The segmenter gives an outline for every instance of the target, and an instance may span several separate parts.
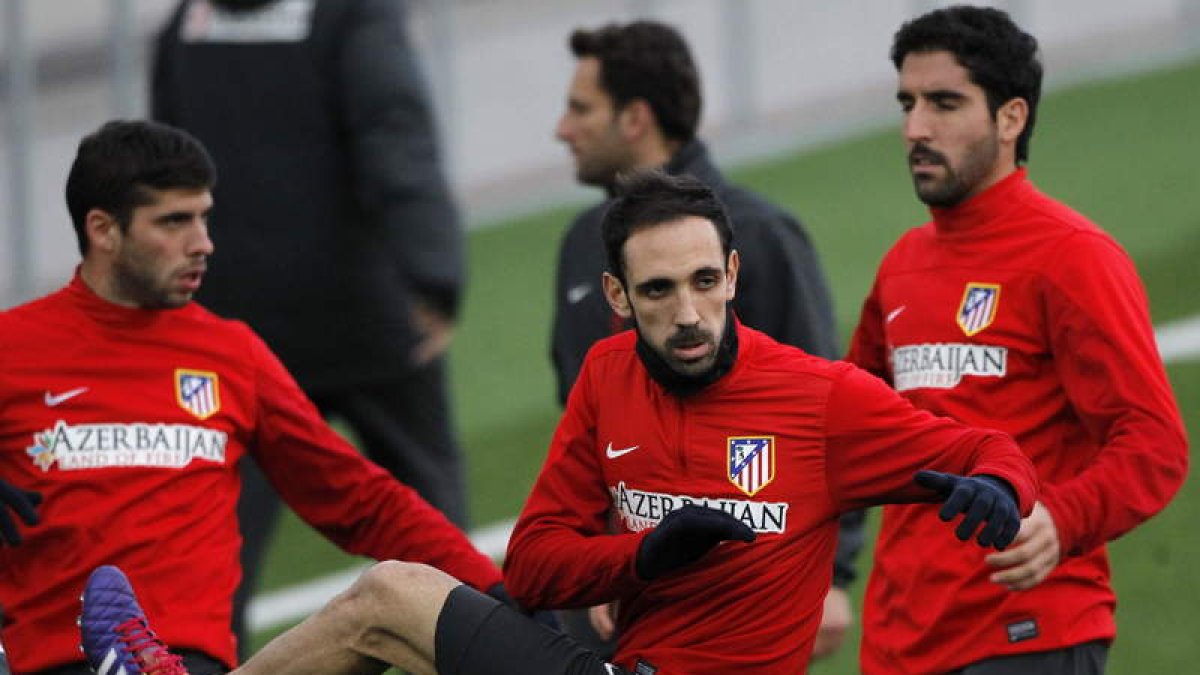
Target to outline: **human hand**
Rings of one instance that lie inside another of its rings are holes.
[[[822,616],[812,653],[812,659],[819,659],[832,655],[841,647],[849,628],[853,621],[853,613],[848,593],[843,589],[832,585],[825,597]]]
[[[36,525],[41,521],[35,509],[42,503],[42,494],[25,490],[0,480],[0,541],[12,546],[22,543],[23,539],[9,510],[13,512],[28,526]]]
[[[451,342],[453,336],[455,325],[452,319],[441,312],[420,301],[414,301],[412,305],[411,322],[421,338],[410,354],[410,358],[414,365],[422,366],[427,364],[446,352]]]
[[[954,533],[962,541],[968,541],[981,523],[986,523],[976,539],[984,548],[993,546],[1001,551],[1011,543],[1020,528],[1021,521],[1016,500],[1011,487],[999,479],[989,476],[965,476],[926,470],[915,473],[914,479],[917,484],[937,492],[945,499],[938,516],[944,521],[949,521],[961,513],[965,515]]]
[[[603,605],[593,606],[588,609],[588,618],[593,629],[600,639],[607,642],[612,639],[615,632],[614,606],[611,602]]]
[[[651,580],[695,562],[722,542],[731,540],[751,542],[756,538],[754,531],[739,520],[726,512],[693,504],[689,504],[667,514],[653,531],[642,540],[636,555],[635,567],[637,575],[644,580]]]
[[[1022,521],[1013,547],[1002,552],[990,554],[984,558],[988,565],[1000,569],[989,577],[992,582],[1003,585],[1010,590],[1027,590],[1041,583],[1055,568],[1061,560],[1061,546],[1056,526],[1049,510],[1039,502],[1034,505],[1031,515]]]

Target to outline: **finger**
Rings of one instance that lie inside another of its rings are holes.
[[[21,543],[22,539],[17,529],[15,524],[8,515],[0,510],[0,539],[11,546],[15,546]]]
[[[1002,548],[1011,541],[1011,535],[1003,542],[1000,538],[1008,533],[1015,519],[1010,518],[1007,513],[1002,510],[998,513],[994,511],[988,515],[987,520],[976,541],[982,546]],[[1015,528],[1011,532],[1015,534]]]
[[[35,525],[39,523],[40,519],[36,511],[36,506],[40,504],[42,500],[42,496],[40,493],[21,490],[23,498],[19,498],[12,501],[10,505],[12,509],[16,512],[27,525]]]
[[[995,545],[998,550],[1004,550],[1011,544],[1015,542],[1021,530],[1021,521],[1016,517],[1007,519],[1001,533],[996,540]]]
[[[978,492],[970,490],[961,490],[965,493],[969,493],[966,498],[970,500],[966,506],[966,514],[956,530],[956,535],[963,541],[969,540],[980,524],[984,522],[992,512],[994,505],[992,495],[986,492]],[[950,498],[954,499],[955,495]]]
[[[1026,545],[1017,545],[1002,552],[992,553],[985,556],[985,561],[989,566],[997,568],[1006,568],[1026,563],[1034,557],[1036,552],[1033,546]]]
[[[928,470],[920,470],[914,476],[914,481],[921,486],[944,494],[952,490],[956,482],[955,477],[945,473]]]
[[[989,578],[992,582],[1003,585],[1015,590],[1022,590],[1021,585],[1035,576],[1036,572],[1033,563],[1030,561],[992,574]]]

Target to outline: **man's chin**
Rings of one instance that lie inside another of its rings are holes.
[[[715,364],[715,355],[711,354],[697,359],[686,361],[672,358],[668,362],[673,371],[680,375],[687,377],[698,377],[706,374],[711,371]]]

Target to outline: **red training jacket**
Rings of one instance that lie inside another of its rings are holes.
[[[1181,486],[1188,462],[1185,433],[1156,348],[1143,289],[1130,260],[1114,240],[1080,215],[1037,191],[1022,169],[955,208],[933,210],[934,221],[907,233],[884,258],[853,341],[848,359],[887,380],[916,406],[976,426],[1009,432],[1038,468],[1042,501],[1054,519],[1065,557],[1045,582],[1028,591],[1011,592],[990,581],[983,549],[955,545],[932,536],[944,528],[932,507],[912,505],[886,507],[865,602],[862,665],[865,674],[941,673],[996,655],[1050,650],[1115,636],[1114,601],[1105,544],[1159,511]]]
[[[381,559],[394,558],[430,563],[483,590],[500,580],[499,570],[435,509],[355,450],[331,430],[267,347],[242,323],[219,319],[194,303],[172,310],[140,310],[114,305],[93,294],[76,275],[66,289],[0,314],[0,476],[11,483],[44,494],[40,525],[22,529],[26,541],[16,548],[0,547],[0,601],[4,615],[3,639],[14,672],[30,672],[81,661],[78,630],[79,596],[93,567],[115,563],[128,574],[157,633],[172,647],[201,650],[232,666],[236,643],[230,629],[231,599],[240,577],[238,555],[240,540],[235,510],[240,484],[235,464],[249,452],[288,504],[303,518],[346,551]]]
[[[599,342],[589,353],[550,446],[549,455],[516,526],[506,561],[506,584],[516,599],[531,607],[580,607],[617,600],[621,636],[616,660],[630,670],[643,661],[662,675],[796,674],[806,667],[830,580],[839,513],[874,503],[931,499],[933,494],[913,484],[913,473],[924,468],[963,474],[988,473],[1010,481],[1026,514],[1036,494],[1032,467],[1006,435],[972,429],[914,408],[880,380],[848,364],[816,358],[738,324],[739,353],[731,372],[699,393],[684,399],[670,394],[652,379],[636,354],[632,330]],[[759,533],[754,544],[724,543],[692,566],[647,583],[636,577],[633,558],[643,537],[670,511],[688,502],[707,505],[733,514]],[[928,538],[951,546],[978,549],[978,544],[958,542],[948,524]],[[618,533],[608,534],[610,509],[616,514]]]

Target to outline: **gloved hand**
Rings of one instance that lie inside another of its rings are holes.
[[[30,526],[38,524],[40,520],[35,508],[42,502],[42,496],[39,492],[27,491],[0,480],[0,540],[12,546],[20,544],[23,539],[9,510],[15,512],[25,524]]]
[[[987,522],[977,537],[978,544],[985,547],[993,546],[998,550],[1002,550],[1012,542],[1020,528],[1021,520],[1014,492],[1010,486],[1002,480],[989,476],[965,476],[926,470],[915,473],[914,479],[917,484],[936,491],[945,499],[938,516],[944,521],[950,521],[960,513],[966,514],[954,533],[961,541],[968,541],[981,523]]]
[[[635,571],[642,580],[651,580],[695,562],[721,542],[730,540],[753,542],[757,536],[753,530],[739,520],[727,513],[716,509],[690,504],[668,513],[653,531],[643,539],[636,554]]]
[[[521,607],[507,592],[502,582],[492,586],[487,590],[486,594],[521,613],[531,618],[535,621],[555,631],[561,631],[561,626],[554,611],[546,610],[529,611]]]

